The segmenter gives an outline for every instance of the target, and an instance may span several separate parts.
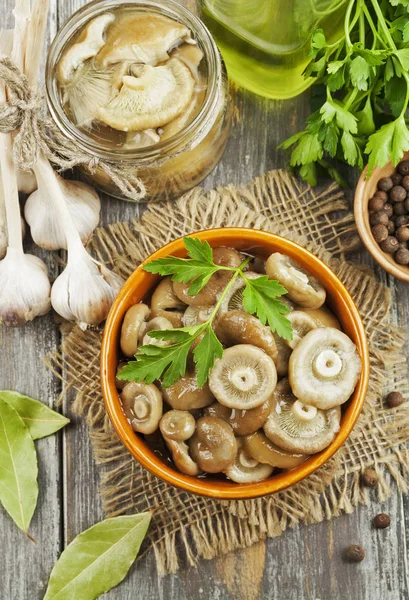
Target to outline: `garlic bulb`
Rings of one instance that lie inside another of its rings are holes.
[[[38,316],[46,313],[50,308],[50,291],[51,287],[48,279],[46,265],[37,257],[30,255],[25,255],[23,251],[21,221],[16,171],[14,165],[12,157],[12,138],[10,134],[0,134],[0,158],[1,178],[0,183],[3,190],[5,207],[8,239],[8,245],[6,257],[0,262],[0,323],[10,326],[20,326]],[[4,85],[0,85],[0,102],[5,101],[6,96]],[[0,55],[1,53],[1,35],[0,37]]]
[[[0,263],[0,323],[13,327],[22,326],[36,317],[46,314],[50,309],[50,291],[51,287],[48,278],[46,264],[36,256],[26,254],[12,247],[8,247],[6,256]]]
[[[51,302],[55,311],[64,318],[70,321],[77,321],[83,329],[88,325],[98,325],[106,318],[112,304],[123,282],[121,278],[93,259],[84,248],[59,182],[47,158],[42,155],[38,160],[35,171],[41,187],[39,174],[47,181],[49,197],[53,200],[58,220],[63,225],[68,251],[67,265],[62,274],[56,279],[51,292]]]
[[[49,170],[44,171],[38,163],[34,169],[39,188],[29,196],[25,206],[25,218],[31,229],[31,234],[34,241],[38,246],[50,250],[67,249],[63,222],[51,196],[51,188],[49,180]],[[83,182],[67,181],[55,173],[52,174],[53,180],[59,186],[71,215],[83,243],[87,243],[99,221],[99,215],[101,206],[99,197],[95,190]]]

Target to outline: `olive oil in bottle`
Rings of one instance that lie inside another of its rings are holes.
[[[311,85],[313,79],[304,79],[303,72],[309,61],[310,38],[316,28],[321,27],[330,43],[339,38],[342,32],[343,19],[346,8],[346,0],[201,0],[202,18],[214,36],[225,60],[230,78],[240,85],[255,93],[271,98],[282,99],[294,97]]]

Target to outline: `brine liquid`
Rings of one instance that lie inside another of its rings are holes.
[[[203,19],[215,38],[225,60],[229,77],[237,83],[253,92],[270,98],[281,99],[293,97],[305,90],[312,83],[312,79],[304,79],[303,72],[309,61],[310,39],[316,28],[322,27],[330,44],[339,38],[343,29],[343,21],[347,0],[201,0]]]

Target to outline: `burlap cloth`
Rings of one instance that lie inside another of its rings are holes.
[[[360,483],[361,472],[371,465],[379,474],[378,499],[386,499],[392,490],[392,479],[400,490],[407,491],[405,479],[409,471],[409,454],[406,442],[409,437],[409,402],[395,409],[385,408],[382,398],[387,391],[398,389],[408,396],[407,365],[403,351],[404,335],[390,320],[391,291],[379,283],[370,272],[347,262],[344,255],[356,242],[353,220],[341,193],[335,185],[318,193],[302,186],[285,171],[273,171],[243,187],[227,187],[207,192],[197,188],[173,204],[150,205],[141,218],[128,223],[119,223],[97,231],[91,244],[91,250],[98,258],[124,277],[128,277],[142,259],[164,244],[184,234],[207,228],[234,226],[262,229],[290,237],[319,255],[338,275],[352,295],[361,313],[369,340],[371,363],[371,376],[368,394],[362,414],[353,432],[343,447],[325,467],[292,488],[269,497],[248,501],[219,501],[187,494],[166,484],[141,468],[120,442],[107,417],[100,391],[99,372],[100,331],[83,331],[76,326],[65,338],[59,352],[50,357],[50,366],[76,393],[73,409],[78,415],[84,415],[88,424],[96,461],[101,465],[101,494],[106,514],[110,516],[149,510],[154,513],[145,548],[154,547],[159,574],[176,571],[183,560],[194,566],[200,557],[208,559],[250,545],[267,536],[280,536],[287,528],[302,523],[315,523],[352,511],[357,504],[368,502],[369,493]]]

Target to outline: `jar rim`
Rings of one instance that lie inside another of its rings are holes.
[[[133,159],[148,160],[153,160],[163,153],[170,153],[189,141],[201,127],[217,101],[219,86],[222,76],[222,63],[219,51],[209,31],[202,21],[188,9],[174,0],[126,0],[122,1],[114,0],[94,0],[79,9],[68,18],[57,33],[49,48],[46,65],[46,97],[49,110],[53,119],[63,134],[76,143],[89,154],[101,159],[129,160]],[[52,72],[69,37],[91,19],[99,14],[108,10],[117,10],[122,7],[134,7],[159,13],[181,22],[189,28],[200,43],[200,47],[204,51],[208,72],[208,79],[205,99],[199,111],[192,121],[180,131],[165,140],[144,148],[118,149],[111,150],[89,137],[73,124],[66,114],[62,106],[56,84],[56,79]]]

